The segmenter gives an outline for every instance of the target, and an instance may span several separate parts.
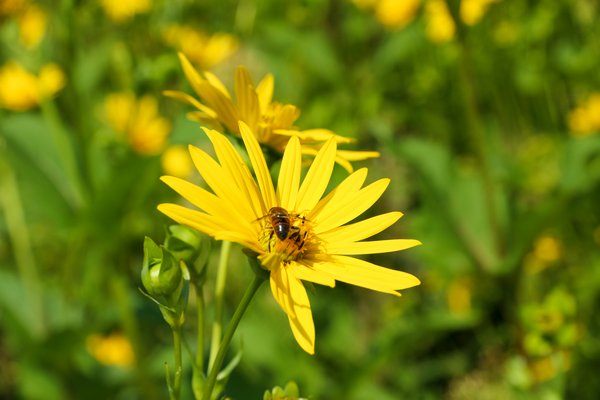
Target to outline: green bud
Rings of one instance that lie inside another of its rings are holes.
[[[211,246],[211,242],[209,238],[190,228],[182,225],[171,225],[168,229],[168,233],[165,242],[165,247],[179,260],[183,260],[187,265],[191,267],[191,272],[199,276],[203,274],[210,254]]]
[[[178,263],[173,255],[163,247],[157,246],[150,238],[146,237],[144,243],[144,258],[142,271],[141,275],[142,283],[148,294],[153,297],[158,299],[162,297],[170,297],[182,288],[183,273]]]

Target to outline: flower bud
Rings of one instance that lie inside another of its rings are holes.
[[[155,244],[150,238],[146,237],[144,243],[144,258],[142,271],[141,275],[142,283],[148,294],[160,302],[163,299],[170,299],[177,298],[181,289],[183,278],[183,273],[179,264],[171,253],[166,249]],[[172,303],[168,300],[167,303]]]
[[[202,276],[210,254],[211,242],[209,238],[192,229],[182,225],[171,225],[165,243],[165,247],[174,255],[177,260],[183,260],[190,268],[190,272],[194,273],[198,276]]]

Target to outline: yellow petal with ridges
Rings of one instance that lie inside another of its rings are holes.
[[[310,304],[306,291],[301,281],[291,274],[289,270],[285,270],[288,275],[288,283],[290,302],[293,308],[292,312],[287,312],[288,317],[293,334],[296,340],[303,350],[312,355],[314,353],[315,331]]]
[[[178,55],[185,76],[188,81],[196,93],[200,95],[200,83],[204,81],[204,80],[192,65],[187,58],[183,53],[179,52]]]
[[[368,170],[365,168],[361,168],[347,177],[334,189],[327,195],[319,201],[315,207],[308,213],[308,219],[312,221],[317,221],[320,213],[332,201],[336,202],[339,200],[334,200],[339,197],[343,198],[349,196],[354,196],[360,189],[366,179]]]
[[[381,196],[387,187],[390,181],[389,179],[380,179],[357,192],[354,196],[336,196],[325,206],[316,219],[312,220],[315,224],[315,232],[318,233],[327,231],[331,229],[342,225],[354,219],[372,206]]]
[[[408,273],[382,267],[356,258],[338,255],[336,256],[326,256],[322,257],[317,255],[317,259],[323,260],[313,262],[313,269],[329,274],[338,281],[382,292],[399,295],[398,290],[409,288],[420,284],[419,279]]]
[[[259,83],[256,88],[256,91],[258,98],[260,106],[261,114],[265,114],[272,100],[273,93],[274,89],[274,79],[272,74],[267,74]]]
[[[291,270],[294,276],[301,280],[315,283],[331,287],[335,287],[335,280],[328,274],[318,271],[314,270],[309,264],[306,264],[301,261],[295,261],[297,262],[292,262],[287,265],[287,268]]]
[[[404,250],[421,244],[420,241],[412,239],[393,239],[391,240],[370,241],[360,242],[352,242],[327,244],[326,249],[326,254],[345,255],[350,255],[373,254],[398,251]]]
[[[320,234],[319,237],[324,241],[330,243],[346,243],[359,241],[372,236],[383,231],[393,224],[404,215],[400,212],[391,212],[388,213],[369,218],[365,220],[348,225],[341,226]]]
[[[272,180],[263,154],[259,144],[250,128],[240,120],[239,125],[240,132],[245,145],[264,200],[267,211],[272,207],[277,206],[276,198]]]
[[[226,87],[218,77],[210,72],[206,71],[205,70],[204,75],[206,79],[210,84],[221,92],[227,99],[231,100],[231,96],[229,92]]]
[[[198,84],[199,89],[198,93],[208,105],[212,109],[217,113],[222,123],[232,132],[237,133],[238,131],[237,121],[239,120],[239,116],[230,99],[225,96],[222,92],[210,83],[206,81],[204,81]]]
[[[191,105],[199,110],[208,117],[213,118],[217,118],[215,111],[201,103],[194,97],[182,92],[169,90],[166,90],[161,93],[166,96],[180,101]]]
[[[260,117],[260,110],[259,101],[248,70],[242,66],[240,66],[236,69],[235,80],[235,89],[237,105],[239,112],[240,119],[247,123],[250,128],[254,131],[256,130]]]
[[[226,170],[230,172],[236,187],[239,188],[243,196],[243,201],[250,205],[253,212],[253,216],[252,220],[256,220],[266,214],[265,205],[263,204],[259,189],[249,169],[229,140],[223,135],[216,131],[203,128],[204,131],[210,139],[219,160],[220,165]],[[236,203],[238,199],[235,199]]]
[[[318,202],[321,198],[327,187],[332,173],[335,161],[336,147],[335,139],[329,139],[323,146],[313,161],[303,181],[298,194],[295,210],[299,212],[312,209]]]
[[[221,225],[222,221],[200,211],[192,210],[176,204],[166,203],[158,205],[157,209],[161,212],[177,222],[181,224],[189,226],[194,229],[212,236],[217,232],[227,229]]]
[[[291,137],[284,153],[278,178],[277,193],[279,201],[279,205],[289,211],[298,211],[294,209],[296,203],[301,173],[301,150],[300,141],[295,137]]]

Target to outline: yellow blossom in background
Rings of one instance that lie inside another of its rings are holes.
[[[534,253],[535,257],[542,261],[549,262],[553,262],[559,260],[561,256],[562,251],[560,242],[556,238],[549,236],[543,236],[538,238],[534,246]]]
[[[187,26],[172,26],[165,31],[164,36],[166,41],[184,54],[190,61],[198,66],[202,69],[210,69],[233,55],[237,50],[239,46],[239,40],[234,36],[227,33],[217,33],[210,35],[205,34]]]
[[[573,136],[578,137],[583,137],[600,131],[600,93],[592,93],[585,101],[570,112],[568,116],[568,126]]]
[[[451,41],[454,37],[456,27],[444,0],[428,0],[425,8],[426,30],[426,35],[433,43],[445,43]]]
[[[18,19],[19,31],[21,41],[25,47],[31,49],[37,46],[45,35],[47,24],[47,16],[44,10],[35,5],[28,5],[20,15]]]
[[[389,184],[389,179],[382,179],[363,187],[367,174],[366,167],[355,171],[327,195],[322,197],[330,181],[336,157],[336,141],[332,136],[319,150],[303,180],[301,179],[302,163],[302,146],[298,137],[292,135],[285,149],[277,182],[275,187],[257,137],[246,124],[240,122],[240,133],[250,160],[254,174],[249,169],[236,149],[226,137],[217,131],[204,129],[214,147],[216,159],[196,147],[190,146],[189,150],[195,166],[212,192],[178,178],[165,176],[162,180],[200,210],[191,209],[175,204],[160,204],[158,209],[174,220],[221,240],[236,242],[256,253],[263,267],[270,272],[270,285],[273,296],[287,315],[295,339],[306,352],[314,354],[315,330],[309,300],[302,280],[332,287],[339,281],[398,296],[398,290],[418,285],[420,281],[411,274],[382,267],[352,256],[403,250],[420,244],[417,240],[403,239],[362,241],[392,226],[403,214],[399,212],[391,212],[348,224],[367,210],[379,199]]]
[[[171,128],[170,123],[158,113],[158,103],[155,97],[149,96],[144,96],[139,100],[131,93],[118,93],[107,96],[104,107],[107,120],[115,132],[125,136],[131,147],[135,151],[141,154],[150,155],[158,154],[164,147]]]
[[[14,61],[11,61],[0,68],[0,106],[15,111],[24,111],[32,108],[38,105],[45,98],[51,97],[64,87],[65,81],[65,77],[60,67],[54,64],[48,64],[41,69],[38,77],[26,70],[20,65]]]
[[[111,366],[128,367],[133,365],[135,359],[132,346],[128,338],[122,334],[118,333],[106,335],[90,335],[86,340],[86,346],[89,353],[97,360],[104,365]]]
[[[186,147],[181,145],[173,145],[165,150],[161,157],[161,163],[163,172],[168,175],[180,178],[185,178],[190,176],[193,170],[193,165],[188,151]]]
[[[447,290],[447,301],[450,312],[454,314],[465,314],[471,311],[471,291],[472,293],[471,282],[467,279],[457,279],[450,284]]]
[[[478,23],[485,14],[489,6],[494,3],[500,0],[461,0],[460,7],[460,16],[462,21],[467,25],[474,25]]]
[[[184,73],[193,89],[202,101],[185,93],[177,91],[165,91],[164,94],[192,105],[197,111],[187,114],[190,118],[220,130],[224,127],[233,134],[239,136],[240,132],[238,122],[242,121],[248,125],[260,143],[269,146],[282,154],[290,137],[295,136],[301,140],[303,154],[313,156],[317,153],[319,147],[330,138],[334,138],[337,143],[350,143],[352,139],[337,135],[330,130],[322,129],[299,130],[294,124],[300,114],[300,110],[294,105],[278,103],[273,101],[274,80],[271,74],[267,75],[255,86],[247,69],[241,66],[237,68],[235,76],[235,100],[221,81],[212,73],[205,71],[203,76],[197,72],[184,54],[179,53]],[[379,152],[338,150],[335,161],[347,170],[353,171],[350,162],[379,156]]]
[[[152,0],[101,0],[101,6],[108,17],[115,22],[124,22],[139,14],[145,13],[151,10],[152,6]]]
[[[414,20],[415,17],[421,3],[421,0],[378,0],[375,6],[375,15],[378,21],[383,25],[389,28],[396,29],[400,29],[404,27]]]

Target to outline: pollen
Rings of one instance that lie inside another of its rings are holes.
[[[259,234],[259,241],[265,252],[277,254],[283,263],[299,260],[305,257],[305,255],[318,245],[318,241],[311,228],[310,222],[302,216],[294,214],[290,214],[289,223],[289,231],[287,235],[283,240],[277,235],[274,224],[268,217],[264,219],[261,230]]]

